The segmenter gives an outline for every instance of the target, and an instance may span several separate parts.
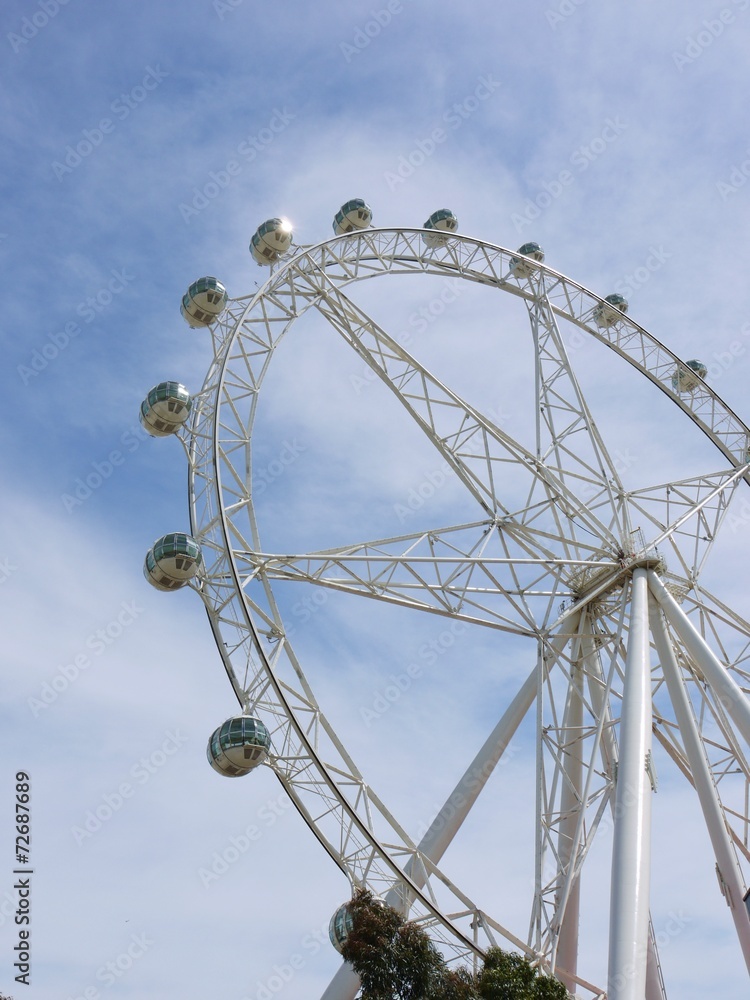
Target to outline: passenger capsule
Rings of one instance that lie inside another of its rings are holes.
[[[230,718],[214,731],[207,744],[207,758],[212,767],[221,774],[232,777],[244,775],[263,763],[267,759],[271,744],[270,733],[260,720],[244,715]]]
[[[175,433],[188,419],[192,403],[188,390],[179,382],[168,381],[160,383],[149,391],[140,408],[140,421],[145,430],[153,437],[165,437]]]
[[[279,218],[273,218],[262,223],[252,237],[249,249],[255,260],[262,265],[269,265],[279,260],[289,249],[292,243],[293,233],[291,223],[287,220]]]
[[[523,278],[529,277],[535,270],[531,262],[535,261],[540,263],[544,261],[544,252],[540,245],[534,242],[529,242],[518,248],[517,253],[523,256],[511,258],[510,265],[511,271],[516,277]]]
[[[349,903],[344,903],[336,910],[331,919],[329,925],[329,936],[330,940],[337,952],[341,953],[346,942],[353,929],[353,920]]]
[[[184,533],[176,532],[168,534],[157,540],[147,554],[144,565],[144,576],[157,590],[170,591],[183,587],[199,573],[202,563],[201,547],[193,537]]]
[[[599,328],[609,328],[628,311],[628,302],[623,296],[617,293],[614,293],[605,297],[604,302],[596,306],[593,314],[595,322]]]
[[[329,937],[335,949],[341,953],[346,942],[354,927],[354,922],[351,910],[351,902],[346,902],[335,911],[329,923]],[[371,901],[374,906],[388,907],[383,899],[373,895]]]
[[[212,276],[207,276],[199,279],[190,285],[182,300],[181,311],[183,317],[192,328],[206,327],[215,321],[224,309],[228,300],[228,294],[222,283]]]
[[[672,377],[672,385],[675,392],[679,393],[688,392],[692,393],[700,384],[700,379],[705,379],[707,372],[707,367],[699,360],[693,359],[685,362],[684,365],[679,365]]]
[[[346,202],[335,215],[333,222],[333,230],[336,235],[343,235],[350,232],[367,228],[371,223],[373,214],[371,209],[362,198],[355,198]]]
[[[432,231],[428,234],[423,234],[423,239],[426,245],[432,248],[444,245],[446,242],[446,236],[438,233],[454,233],[457,229],[458,225],[458,221],[454,213],[447,209],[440,209],[432,214],[424,224],[423,228]]]

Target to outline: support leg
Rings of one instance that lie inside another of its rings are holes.
[[[652,632],[694,782],[720,873],[728,892],[727,898],[747,967],[750,972],[750,917],[743,902],[744,882],[731,841],[695,717],[661,613],[658,608],[652,607],[651,614]]]
[[[690,656],[701,672],[716,698],[724,707],[747,743],[750,743],[750,702],[735,680],[715,655],[693,624],[674,599],[655,572],[649,571],[649,588],[663,610],[668,621],[682,641]]]
[[[438,863],[469,813],[473,805],[537,695],[538,671],[535,667],[458,783],[420,842],[418,849],[433,863]],[[359,987],[359,979],[351,966],[345,963],[338,971],[322,995],[321,1000],[354,1000]],[[420,889],[427,880],[423,865],[410,863],[405,870]],[[556,636],[550,645],[554,656],[559,655],[569,640],[569,634]],[[396,907],[402,902],[401,889],[396,885],[386,896],[386,902]],[[566,628],[573,632],[577,627],[577,619],[566,624]]]
[[[561,865],[568,869],[574,864],[577,845],[576,840],[583,785],[583,766],[581,736],[583,725],[583,674],[579,660],[572,667],[570,684],[563,722],[566,736],[565,767],[565,778],[561,794],[561,818],[559,828],[558,849]],[[580,893],[580,879],[575,879],[569,890],[561,923],[555,963],[562,971],[557,973],[569,992],[574,993],[577,987],[575,980],[577,970]],[[558,893],[557,908],[561,903],[562,886]]]
[[[638,567],[633,574],[631,589],[631,613],[620,728],[620,754],[616,787],[610,925],[608,1000],[645,1000],[649,927],[651,783],[646,768],[647,756],[650,752],[652,720],[649,651],[647,570]]]

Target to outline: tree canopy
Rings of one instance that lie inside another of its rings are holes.
[[[353,925],[342,948],[343,957],[353,966],[361,981],[361,1000],[568,1000],[569,995],[563,984],[532,966],[525,957],[496,948],[488,949],[482,969],[475,974],[465,967],[450,969],[424,930],[415,923],[405,921],[396,910],[379,901],[367,890],[358,890],[348,905]]]

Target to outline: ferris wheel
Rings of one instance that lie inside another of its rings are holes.
[[[491,945],[515,948],[583,999],[665,1000],[666,992],[649,904],[656,749],[694,793],[713,849],[716,870],[744,958],[750,970],[750,923],[745,871],[750,860],[750,624],[700,583],[700,575],[737,490],[750,483],[750,431],[706,383],[706,365],[680,359],[630,318],[622,295],[599,296],[549,267],[534,242],[513,251],[459,234],[454,213],[440,209],[419,229],[371,229],[372,212],[362,199],[353,199],[334,218],[334,237],[313,246],[295,247],[290,223],[272,218],[259,227],[249,247],[256,262],[271,266],[271,275],[256,293],[231,299],[221,282],[210,276],[190,285],[181,309],[190,326],[209,330],[214,355],[201,389],[191,396],[180,382],[163,382],[150,391],[141,408],[142,425],[154,436],[178,435],[189,459],[190,532],[166,534],[148,551],[146,577],[162,591],[191,586],[203,599],[220,655],[241,711],[216,728],[208,743],[208,762],[224,776],[241,777],[260,765],[271,766],[308,826],[354,888],[363,886],[423,925],[449,960],[472,963]],[[414,839],[357,767],[318,700],[291,643],[278,592],[289,584],[340,592],[488,630],[498,644],[521,641],[527,652],[527,676],[467,757],[465,771],[422,836]],[[359,537],[332,549],[278,554],[264,549],[251,460],[264,386],[280,345],[307,312],[322,318],[437,452],[446,471],[465,493],[470,518],[385,537]],[[397,275],[472,283],[513,302],[525,316],[534,396],[526,440],[520,440],[433,374],[356,300],[361,283]],[[510,926],[439,867],[518,731],[530,726],[535,744],[535,811],[528,927]],[[687,432],[708,443],[714,465],[695,475],[628,487],[596,424],[572,363],[566,329],[600,347],[681,419]],[[578,962],[583,886],[597,831],[612,829],[608,973],[597,983]],[[323,1000],[354,1000],[359,983],[350,966],[342,965]],[[331,921],[332,942],[340,949],[349,927],[345,902]]]

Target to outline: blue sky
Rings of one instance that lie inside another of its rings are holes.
[[[33,816],[33,979],[30,988],[11,981],[16,929],[0,902],[0,989],[33,1000],[216,996],[253,1000],[318,997],[339,961],[320,933],[349,887],[287,802],[268,768],[240,782],[223,781],[205,764],[205,741],[235,706],[202,608],[195,593],[157,594],[142,580],[142,558],[155,537],[188,527],[185,460],[177,442],[149,440],[138,426],[138,405],[152,384],[171,377],[197,390],[211,359],[208,334],[189,330],[179,315],[179,301],[191,280],[215,273],[235,296],[250,294],[265,277],[246,251],[256,225],[277,213],[292,220],[300,244],[328,238],[335,210],[350,197],[365,197],[379,226],[418,226],[439,206],[453,209],[463,233],[510,248],[537,239],[552,266],[600,293],[623,291],[635,318],[681,357],[704,359],[716,390],[747,421],[750,302],[746,265],[750,210],[750,134],[746,120],[750,2],[550,2],[520,5],[431,3],[426,0],[264,4],[241,0],[146,4],[7,0],[0,13],[1,194],[3,469],[0,594],[4,626],[0,901],[11,892],[13,774],[31,773]],[[491,724],[486,685],[502,700],[531,667],[525,650],[472,632],[442,645],[434,665],[420,651],[443,632],[434,622],[332,595],[310,608],[288,587],[283,597],[320,699],[375,787],[415,832],[441,803]],[[270,551],[332,545],[355,538],[393,534],[447,518],[456,497],[450,484],[406,520],[399,510],[440,463],[363,377],[362,366],[311,326],[296,347],[286,343],[272,378],[255,459],[270,483],[260,508]],[[681,785],[666,783],[659,804],[656,913],[685,916],[662,956],[674,1000],[745,997],[748,977],[715,878],[709,848]],[[442,285],[393,289],[397,320],[427,358],[499,413],[509,433],[525,434],[522,388],[512,382],[524,350],[482,295],[464,296],[427,324],[410,321]],[[640,484],[720,466],[717,455],[629,374],[597,355],[581,371],[611,445]],[[524,821],[512,830],[489,788],[464,844],[446,857],[446,868],[475,892],[485,885],[494,855],[522,855],[533,811],[529,747],[522,739],[501,776]],[[750,520],[740,518],[706,569],[709,586],[747,617]],[[410,663],[432,668],[413,690],[367,724],[362,713]],[[522,885],[499,879],[494,888],[524,932],[529,910]],[[252,829],[251,843],[220,878],[205,881],[212,859]],[[585,954],[607,952],[593,898]],[[87,815],[114,802],[108,821],[83,835]],[[291,441],[298,459],[279,477],[273,461]],[[396,777],[405,759],[420,777],[417,790]],[[447,746],[437,722],[448,717],[461,735]],[[388,304],[366,289],[375,315]],[[94,474],[90,496],[75,487]]]

